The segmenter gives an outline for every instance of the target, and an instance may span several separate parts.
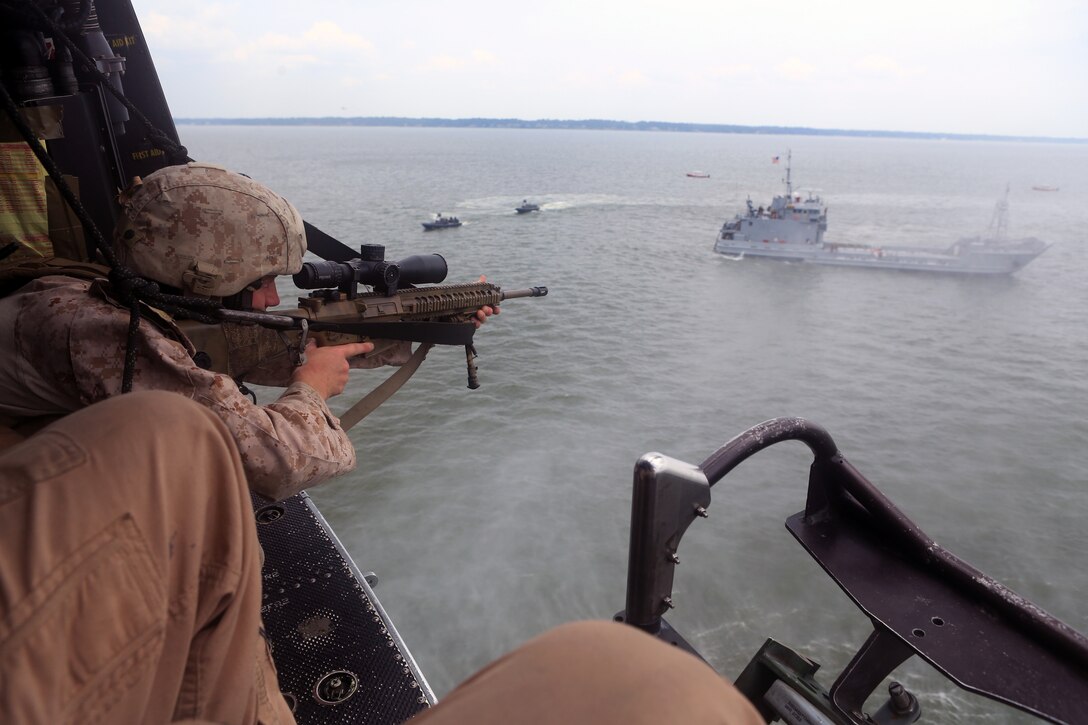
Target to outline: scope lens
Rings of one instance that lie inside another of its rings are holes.
[[[294,284],[301,289],[314,289],[332,287],[339,287],[343,280],[354,276],[354,271],[350,264],[328,261],[320,262],[304,262],[301,270],[292,277]]]
[[[429,254],[425,255],[412,255],[397,262],[400,268],[400,281],[410,284],[423,283],[436,283],[444,280],[448,272],[446,260],[440,254]]]

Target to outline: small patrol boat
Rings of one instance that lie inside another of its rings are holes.
[[[438,212],[432,221],[422,223],[424,230],[428,231],[456,227],[460,227],[462,223],[457,216],[445,216]]]
[[[515,208],[516,214],[524,214],[540,210],[539,205],[523,200],[522,204]]]
[[[702,171],[689,171],[685,176],[692,178],[710,178],[710,174],[706,172]]]
[[[931,247],[896,245],[874,245],[828,242],[823,238],[827,228],[827,205],[815,192],[795,193],[792,185],[790,157],[788,153],[784,195],[776,195],[767,207],[756,207],[749,197],[746,211],[725,222],[718,234],[713,250],[732,259],[756,257],[814,264],[979,275],[1002,275],[1016,272],[1045,251],[1050,245],[1036,238],[1007,239],[1007,190],[1004,198],[998,201],[987,234],[958,240],[948,247]]]

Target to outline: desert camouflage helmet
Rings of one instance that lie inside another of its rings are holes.
[[[142,276],[198,296],[229,297],[266,276],[298,273],[306,247],[303,221],[297,210],[282,197],[249,178],[214,165],[191,163],[159,169],[120,195],[121,213],[114,234],[119,261]]]

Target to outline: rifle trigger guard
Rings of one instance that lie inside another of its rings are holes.
[[[300,317],[299,321],[301,332],[298,343],[298,348],[295,355],[295,367],[303,366],[306,362],[305,350],[308,342],[308,333],[309,329],[308,320]]]

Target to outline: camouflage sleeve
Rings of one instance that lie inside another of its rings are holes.
[[[243,394],[230,377],[196,367],[183,344],[169,337],[147,320],[141,321],[133,389],[177,392],[207,406],[226,423],[238,445],[251,489],[277,501],[356,467],[356,456],[352,444],[320,396],[306,384],[291,385],[271,404],[259,407]],[[40,396],[71,410],[121,393],[129,312],[88,294],[88,283],[55,275],[28,284],[19,294],[18,324],[14,335],[28,371],[34,372],[35,388],[51,388]]]
[[[292,383],[275,402],[259,407],[239,391],[233,381],[219,374],[216,383],[201,390],[194,399],[210,408],[224,420],[236,440],[251,488],[272,500],[281,500],[335,476],[353,470],[356,464],[355,450],[347,436],[318,393],[306,383]]]
[[[262,406],[255,405],[228,376],[205,371],[195,366],[180,344],[161,336],[151,336],[150,363],[141,371],[140,387],[166,389],[176,382],[191,388],[190,397],[213,410],[228,426],[237,444],[251,489],[274,500],[281,500],[328,479],[354,469],[356,464],[356,454],[351,442],[321,397],[310,386],[299,383],[290,385],[275,402]]]
[[[290,385],[276,402],[259,407],[240,391],[232,378],[196,367],[183,345],[144,322],[140,327],[141,332],[133,390],[161,390],[178,392],[208,407],[224,421],[237,443],[250,487],[256,492],[278,501],[328,479],[354,469],[357,459],[351,442],[317,392],[305,384]],[[71,329],[73,338],[69,347],[73,372],[84,405],[120,393],[127,312],[95,304]]]

